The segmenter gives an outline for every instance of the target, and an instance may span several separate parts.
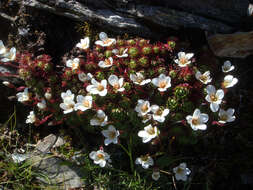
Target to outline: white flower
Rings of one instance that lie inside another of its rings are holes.
[[[76,99],[77,99],[77,103],[76,103],[74,108],[76,111],[79,110],[84,111],[91,108],[92,106],[92,96],[85,96],[85,97],[81,95],[78,95]]]
[[[124,78],[117,79],[119,78],[115,75],[110,75],[108,79],[109,84],[111,85],[116,92],[121,92],[125,90],[125,88],[123,86],[124,82]]]
[[[108,38],[107,34],[103,32],[102,31],[99,35],[100,40],[96,41],[95,44],[98,45],[103,46],[101,47],[106,47],[111,46],[111,45],[116,43],[116,39],[110,38]]]
[[[2,84],[8,87],[10,86],[10,82],[6,81],[3,81]]]
[[[187,121],[190,125],[193,130],[206,130],[207,127],[205,123],[207,122],[209,118],[207,114],[201,113],[199,109],[195,109],[194,114],[193,112],[193,116],[189,115],[186,118]]]
[[[24,92],[20,92],[16,94],[18,95],[16,95],[18,99],[18,101],[24,103],[22,102],[26,102],[30,100],[30,95],[28,91],[28,88],[26,88],[25,87]]]
[[[185,181],[187,180],[187,175],[190,175],[191,171],[187,168],[186,163],[181,163],[180,165],[174,168],[173,169],[174,174],[175,172],[175,176],[176,180],[180,180]]]
[[[117,57],[119,58],[128,57],[127,50],[128,52],[128,48],[126,48],[120,56],[119,54],[119,50],[115,49],[112,50],[112,54],[113,52],[116,56]]]
[[[2,41],[1,39],[0,42],[0,56],[1,56],[6,53],[7,50]]]
[[[212,80],[212,78],[210,76],[210,71],[207,71],[204,73],[202,75],[200,71],[197,71],[195,75],[196,79],[197,79],[203,83],[203,84],[207,84],[211,82]]]
[[[119,131],[114,128],[114,126],[110,125],[109,126],[107,130],[102,130],[102,132],[103,136],[107,139],[104,140],[104,143],[106,146],[110,144],[111,143],[117,144],[118,142],[118,138],[116,138],[120,135]]]
[[[109,162],[110,156],[110,155],[102,150],[97,150],[99,151],[92,151],[89,155],[89,156],[93,161],[94,159],[94,163],[97,164],[99,164],[100,167],[105,167],[107,159]]]
[[[194,54],[193,53],[189,53],[185,54],[185,52],[179,52],[178,55],[178,59],[175,60],[175,63],[179,64],[177,65],[181,67],[185,67],[192,62],[189,60],[192,58]]]
[[[36,121],[36,117],[34,113],[34,111],[31,111],[27,117],[26,121],[27,125],[29,123],[34,123]]]
[[[103,126],[107,125],[108,118],[104,112],[103,110],[98,110],[96,115],[95,118],[91,119],[90,121],[90,125],[95,126]]]
[[[94,76],[90,73],[87,74],[83,72],[82,72],[78,74],[78,77],[81,82],[85,82],[92,79],[93,77]]]
[[[152,175],[152,179],[154,179],[156,181],[160,178],[160,174],[159,170],[157,171],[153,171]]]
[[[10,51],[2,55],[3,58],[1,60],[2,62],[6,62],[13,61],[16,59],[16,49],[17,48],[13,47],[9,50]]]
[[[144,169],[148,169],[150,167],[148,166],[153,166],[154,165],[154,161],[153,161],[152,157],[151,157],[147,155],[139,157],[138,157],[135,162],[136,165],[141,164]]]
[[[220,123],[224,123],[223,124],[227,122],[232,122],[236,119],[235,118],[234,114],[235,110],[231,108],[230,108],[226,111],[222,109],[220,109],[219,114],[219,118],[220,118],[218,122]]]
[[[46,107],[46,102],[43,98],[42,101],[37,103],[37,107],[42,110],[46,108],[47,106]]]
[[[147,143],[148,142],[154,138],[156,138],[158,135],[159,131],[156,126],[154,128],[151,124],[149,125],[143,128],[145,129],[138,132],[138,136],[142,138],[143,143]]]
[[[222,67],[222,71],[225,73],[229,72],[233,70],[234,70],[235,66],[234,68],[234,64],[233,66],[230,61],[225,61]]]
[[[225,88],[229,88],[234,86],[236,83],[237,85],[238,79],[232,76],[232,75],[228,75],[224,77],[223,85]]]
[[[92,84],[87,86],[86,89],[89,93],[93,94],[97,94],[101,96],[105,96],[107,93],[107,82],[106,80],[102,80],[101,83],[100,83],[93,78],[92,77],[91,82]]]
[[[163,110],[157,105],[153,105],[151,106],[151,110],[153,113],[153,119],[159,122],[163,122],[165,121],[165,117],[169,114],[169,109],[165,109]]]
[[[144,79],[144,76],[139,72],[135,73],[137,74],[130,74],[130,79],[136,84],[141,85],[141,86],[151,82],[151,80],[149,79]]]
[[[138,102],[137,107],[136,105],[135,110],[138,114],[138,116],[143,116],[145,115],[151,110],[149,101],[145,101],[141,99],[139,99]]]
[[[51,93],[47,91],[44,95],[47,100],[50,100],[52,98],[52,94]]]
[[[158,78],[156,78],[152,79],[152,83],[156,86],[157,86],[159,91],[162,92],[166,91],[167,89],[167,88],[171,87],[171,79],[168,75],[167,78],[164,74],[160,74]]]
[[[98,64],[99,67],[103,68],[107,68],[112,66],[113,64],[113,59],[114,58],[110,57],[107,59],[106,57],[105,61],[100,61]]]
[[[84,50],[89,48],[90,41],[89,37],[85,37],[83,40],[82,38],[80,42],[76,44],[76,48],[77,47]]]
[[[206,101],[210,102],[210,108],[212,112],[217,112],[219,108],[219,103],[220,105],[224,96],[224,91],[221,89],[220,89],[216,91],[215,87],[213,85],[209,85],[206,87],[207,93],[208,93],[206,97],[205,96]]]
[[[64,114],[66,114],[74,111],[75,104],[74,100],[74,96],[76,96],[69,90],[68,89],[66,93],[62,92],[61,94],[62,100],[63,98],[63,103],[60,104],[60,107],[64,110]]]
[[[71,59],[67,60],[66,65],[68,67],[72,68],[72,70],[77,70],[79,68],[80,64],[80,59],[78,58],[74,58],[72,61]]]

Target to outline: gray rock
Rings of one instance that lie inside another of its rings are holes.
[[[249,32],[240,33],[228,34],[219,34],[208,37],[208,42],[211,49],[214,53],[216,56],[223,57],[241,58],[245,58],[249,55],[253,54],[253,31]]]

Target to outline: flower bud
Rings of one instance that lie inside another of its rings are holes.
[[[131,59],[129,63],[129,67],[132,69],[136,68],[137,64],[137,62],[133,59]]]
[[[103,80],[104,78],[104,73],[100,71],[96,73],[96,78],[100,80]]]
[[[150,65],[148,63],[149,61],[147,57],[142,57],[138,60],[140,64],[142,67],[147,67]]]
[[[112,56],[112,51],[108,50],[106,50],[105,53],[105,57],[108,58]]]
[[[116,42],[118,46],[123,46],[125,44],[124,40],[118,39],[120,40],[116,40],[118,41]]]
[[[130,47],[132,48],[129,48],[128,52],[130,57],[133,58],[137,57],[139,54],[139,49],[135,47]]]
[[[152,50],[153,49],[149,46],[146,46],[142,48],[142,52],[144,55],[148,55],[151,54]]]
[[[134,39],[129,39],[131,40],[127,40],[127,44],[130,45],[135,45],[136,43]]]
[[[176,70],[172,70],[169,72],[169,76],[173,79],[176,78],[177,74],[177,71]]]
[[[160,51],[160,47],[158,46],[154,46],[153,48],[153,52],[156,54],[158,54]]]
[[[176,110],[178,106],[178,102],[177,102],[176,98],[174,98],[170,97],[169,99],[168,97],[167,103],[167,107],[171,110]]]
[[[179,99],[184,99],[188,97],[186,96],[188,96],[190,92],[188,88],[187,87],[178,85],[178,87],[177,85],[174,89],[174,93],[173,91],[175,97]]]
[[[47,100],[50,100],[52,98],[52,94],[50,92],[46,92],[44,95]]]

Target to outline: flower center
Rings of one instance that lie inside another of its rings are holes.
[[[89,101],[88,100],[84,100],[83,103],[84,108],[85,107],[89,107],[90,105]]]
[[[212,102],[216,102],[218,99],[216,95],[215,94],[211,94],[213,95],[210,95],[210,98]]]
[[[224,81],[223,84],[224,87],[226,87],[231,83],[228,81]]]
[[[117,83],[113,85],[113,88],[117,90],[117,89],[121,88],[120,87],[119,83]]]
[[[221,115],[220,118],[222,121],[227,121],[228,117],[225,113],[224,115]]]
[[[112,139],[114,139],[116,136],[116,132],[115,131],[111,131],[109,134],[109,138]]]
[[[105,118],[106,117],[97,117],[97,119],[100,123],[104,122]]]
[[[159,88],[165,88],[167,84],[167,82],[165,81],[161,81],[159,84]]]
[[[141,160],[144,162],[147,162],[148,160],[148,156],[141,156]]]
[[[141,111],[143,112],[147,112],[148,108],[147,104],[146,103],[141,106]]]
[[[158,109],[155,114],[161,116],[163,113],[164,112],[160,109]]]
[[[137,77],[136,81],[139,83],[141,83],[143,81],[143,77]]]
[[[104,90],[104,86],[100,84],[97,86],[98,91],[103,91]]]
[[[184,65],[188,62],[188,59],[184,57],[183,56],[180,60],[180,62],[183,66]]]
[[[67,108],[69,109],[73,109],[74,108],[74,104],[67,104]]]
[[[84,49],[87,48],[87,43],[85,41],[82,45],[83,50]]]
[[[194,125],[198,125],[199,123],[199,119],[197,118],[193,118],[192,121],[193,126]]]
[[[104,161],[104,155],[100,153],[98,154],[97,155],[97,156],[99,159],[103,159]]]
[[[150,127],[147,131],[150,135],[154,135],[155,133],[155,131],[153,127],[151,129]]]
[[[206,75],[201,75],[199,78],[201,81],[206,82],[208,78]]]
[[[109,59],[105,59],[105,64],[107,65],[111,65],[111,63]]]
[[[112,40],[109,38],[103,41],[104,44],[109,44]]]
[[[183,174],[184,171],[185,170],[180,167],[178,167],[176,173],[181,174]]]

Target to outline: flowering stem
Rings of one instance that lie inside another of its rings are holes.
[[[130,141],[128,145],[128,150],[129,154],[130,162],[131,171],[134,172],[134,168],[132,156],[132,137],[130,134]]]
[[[173,173],[162,170],[158,170],[162,173],[164,173],[168,175],[173,175],[171,174]]]

